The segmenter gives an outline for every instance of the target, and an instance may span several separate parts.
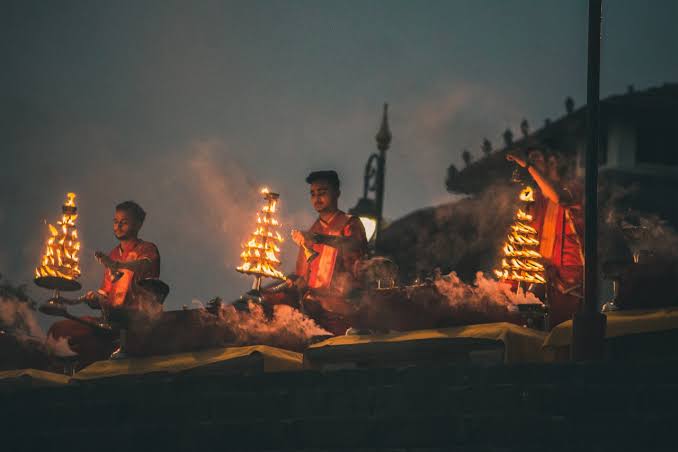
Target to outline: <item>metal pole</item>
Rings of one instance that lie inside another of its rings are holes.
[[[587,106],[588,138],[586,160],[585,193],[586,197],[585,214],[585,300],[585,308],[590,312],[598,311],[598,254],[597,245],[598,223],[598,202],[597,195],[598,173],[599,137],[599,117],[600,105],[599,100],[600,66],[601,0],[589,0],[589,42],[587,96]]]
[[[597,246],[598,224],[598,199],[597,194],[598,182],[599,126],[600,101],[599,97],[600,79],[600,55],[602,8],[602,0],[589,0],[588,37],[587,115],[588,135],[586,157],[585,196],[585,225],[584,248],[585,263],[584,272],[584,304],[573,320],[572,360],[602,359],[604,352],[605,316],[598,311],[598,254]]]
[[[252,291],[256,292],[260,292],[261,286],[261,281],[262,277],[260,275],[256,275],[254,278],[252,286]]]

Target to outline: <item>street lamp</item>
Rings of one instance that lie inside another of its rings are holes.
[[[374,200],[364,197],[358,200],[358,202],[356,206],[349,210],[349,214],[358,217],[363,225],[366,233],[367,241],[370,242],[375,235],[377,224],[377,219],[376,206]]]
[[[392,136],[389,128],[388,119],[388,104],[384,103],[383,112],[380,128],[375,138],[377,142],[377,147],[380,153],[372,153],[369,158],[365,167],[364,177],[363,196],[359,200],[355,207],[349,210],[349,214],[354,215],[359,217],[365,229],[368,241],[374,240],[373,245],[376,251],[383,220],[383,209],[386,150],[390,147]],[[374,198],[369,197],[370,192],[374,192]]]

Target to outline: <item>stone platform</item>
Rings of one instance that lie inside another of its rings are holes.
[[[532,364],[485,366],[465,365],[345,370],[328,372],[312,371],[265,373],[253,376],[231,375],[152,374],[125,378],[82,380],[61,387],[20,389],[0,395],[0,423],[3,427],[3,450],[132,451],[300,450],[311,451],[369,450],[380,451],[562,451],[675,450],[676,436],[674,426],[678,403],[678,359],[656,362],[577,364]]]

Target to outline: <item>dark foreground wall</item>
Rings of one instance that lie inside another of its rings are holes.
[[[323,373],[313,371],[249,376],[211,377],[155,375],[76,384],[64,387],[33,389],[16,385],[0,387],[0,420],[2,427],[2,450],[72,451],[279,450],[461,450],[466,451],[583,450],[676,450],[678,435],[675,427],[678,410],[678,361],[672,360],[650,363],[535,365],[484,367],[453,366],[437,368],[346,370]]]

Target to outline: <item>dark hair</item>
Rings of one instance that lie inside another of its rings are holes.
[[[130,214],[137,220],[140,225],[145,221],[146,213],[140,205],[133,201],[126,201],[121,203],[116,206],[116,211],[122,211],[126,212]]]
[[[319,180],[322,180],[327,182],[337,190],[341,189],[340,188],[340,181],[337,172],[333,170],[325,170],[321,171],[316,171],[312,172],[307,176],[306,181],[309,185],[310,184]]]
[[[530,146],[525,150],[528,157],[531,152],[540,152],[543,156],[545,161],[548,162],[549,158],[553,157],[556,161],[557,169],[558,174],[562,177],[571,177],[571,173],[573,169],[574,163],[572,158],[550,147]]]

